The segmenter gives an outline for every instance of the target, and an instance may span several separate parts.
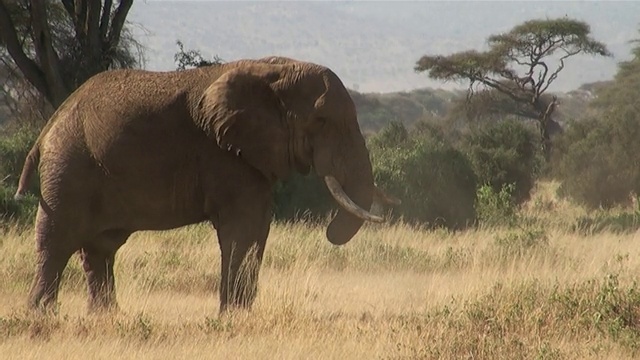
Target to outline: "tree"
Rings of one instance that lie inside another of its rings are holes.
[[[174,60],[177,64],[177,70],[184,70],[188,68],[193,68],[206,66],[213,65],[218,65],[223,63],[223,60],[216,55],[213,60],[208,60],[204,58],[198,50],[189,50],[185,51],[183,43],[179,40],[177,40],[176,43],[178,47],[179,51],[174,54]]]
[[[505,110],[513,114],[538,120],[543,149],[548,160],[550,152],[550,134],[555,123],[551,119],[557,104],[557,98],[544,94],[565,67],[565,60],[579,54],[587,54],[605,56],[611,55],[604,44],[593,39],[590,35],[590,26],[586,23],[566,18],[551,20],[531,20],[515,27],[507,33],[489,36],[488,40],[489,50],[482,52],[472,50],[460,52],[445,56],[435,55],[426,55],[418,60],[414,70],[418,72],[428,72],[429,77],[440,80],[469,81],[467,100],[480,95],[484,104],[490,104],[484,109],[490,111]]]
[[[620,63],[613,81],[595,90],[596,97],[592,104],[598,112],[572,124],[559,140],[554,155],[554,175],[562,182],[560,192],[591,208],[610,207],[628,203],[631,194],[638,196],[640,192],[640,144],[637,140],[640,136],[640,65],[640,39],[636,39],[631,60]]]
[[[612,111],[621,113],[626,112],[633,113],[632,117],[640,115],[640,85],[640,38],[630,41],[636,45],[632,50],[633,59],[619,63],[617,72],[613,81],[596,89],[595,92],[596,98],[591,104],[598,110]]]
[[[133,67],[142,62],[142,47],[133,38],[126,26],[126,18],[134,0],[106,1],[74,0],[49,1],[41,0],[0,0],[0,57],[3,63],[12,72],[21,76],[56,109],[75,89],[90,77],[107,69]]]

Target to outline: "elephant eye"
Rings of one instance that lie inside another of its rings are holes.
[[[327,121],[327,118],[325,117],[319,117],[318,116],[317,121],[320,125],[324,125]]]

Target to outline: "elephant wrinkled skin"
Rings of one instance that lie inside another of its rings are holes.
[[[307,173],[312,170],[326,181],[341,208],[329,225],[326,236],[333,245],[345,244],[354,236],[365,220],[380,221],[384,220],[368,212],[374,197],[385,203],[396,203],[394,198],[375,188],[369,156],[358,125],[354,103],[338,77],[326,67],[281,57],[271,57],[257,60],[246,60],[175,72],[154,72],[139,70],[114,70],[95,75],[73,93],[60,107],[45,126],[25,161],[16,198],[23,196],[32,173],[38,166],[41,185],[41,196],[36,219],[37,268],[29,299],[29,307],[47,309],[56,304],[61,275],[72,253],[79,252],[87,280],[90,310],[117,308],[113,267],[116,252],[133,232],[143,230],[164,230],[209,220],[216,230],[221,251],[220,311],[233,307],[250,307],[255,297],[260,265],[270,227],[273,184],[294,172]],[[247,271],[241,265],[253,253],[254,267]]]

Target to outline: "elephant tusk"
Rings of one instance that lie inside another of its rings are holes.
[[[324,179],[328,189],[335,200],[347,211],[357,217],[361,219],[366,221],[379,222],[384,222],[384,218],[374,215],[363,209],[353,202],[344,191],[342,187],[338,181],[332,176],[325,176]]]
[[[386,193],[381,189],[376,186],[375,185],[374,197],[384,203],[388,205],[392,205],[396,206],[401,204],[402,202],[401,200],[387,193]]]

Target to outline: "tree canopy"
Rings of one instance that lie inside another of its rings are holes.
[[[632,50],[633,57],[628,61],[621,62],[618,67],[618,71],[615,76],[613,81],[607,85],[601,87],[596,90],[597,97],[593,102],[593,106],[601,110],[616,111],[628,111],[636,116],[640,113],[640,38],[633,41],[636,45]]]
[[[566,59],[579,54],[586,54],[600,56],[611,56],[606,46],[590,36],[591,30],[587,23],[566,18],[549,20],[530,20],[514,27],[509,32],[490,36],[487,41],[489,48],[485,51],[470,50],[447,55],[425,55],[418,60],[414,70],[418,72],[427,72],[429,77],[446,81],[469,81],[468,100],[478,92],[489,105],[481,109],[488,112],[496,112],[501,109],[519,116],[534,118],[539,122],[543,143],[548,147],[552,115],[557,105],[557,98],[550,96],[544,96],[549,87],[553,83],[564,68]]]
[[[174,54],[174,61],[176,64],[178,70],[184,70],[190,68],[194,68],[213,65],[218,65],[223,63],[222,59],[216,55],[214,56],[213,60],[208,60],[203,57],[200,51],[192,49],[190,50],[185,50],[183,44],[180,40],[176,40],[176,44],[178,47],[178,52]]]
[[[126,18],[134,0],[106,1],[72,0],[51,1],[37,0],[0,0],[0,58],[12,75],[19,75],[27,81],[55,107],[59,106],[69,94],[90,77],[100,72],[114,68],[134,67],[142,61],[142,48],[133,38],[126,26]]]

